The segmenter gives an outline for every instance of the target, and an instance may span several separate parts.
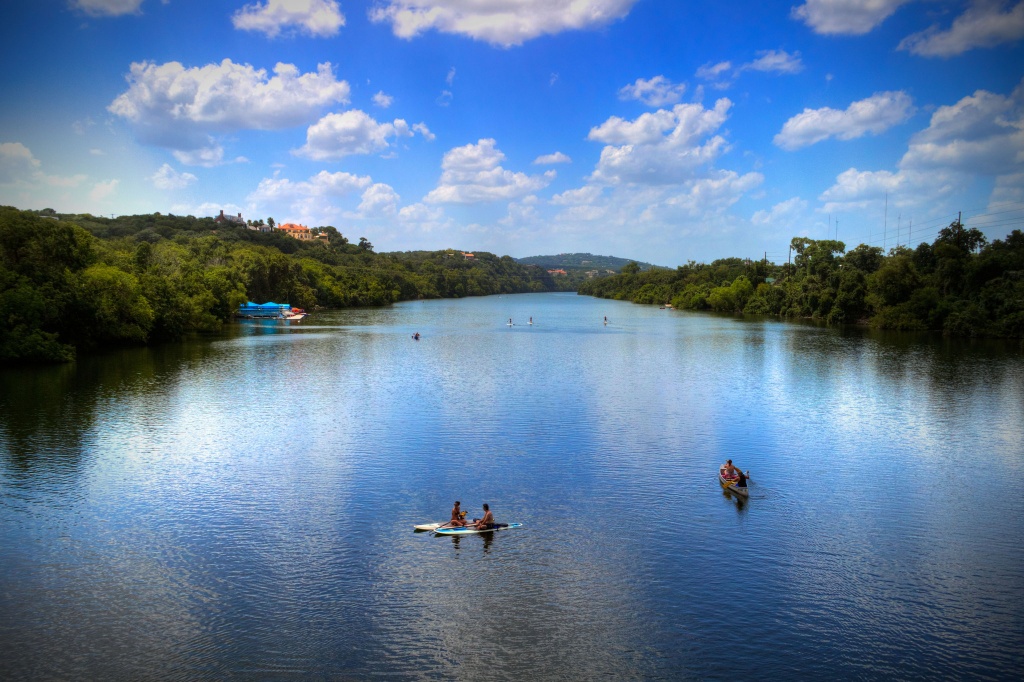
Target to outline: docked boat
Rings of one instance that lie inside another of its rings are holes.
[[[721,485],[727,490],[741,496],[745,497],[749,495],[749,490],[747,486],[738,487],[739,478],[736,474],[728,474],[726,464],[720,465],[719,476]]]

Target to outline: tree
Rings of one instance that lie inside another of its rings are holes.
[[[628,275],[634,275],[640,272],[640,267],[635,261],[631,261],[625,265],[621,269],[621,274]]]
[[[372,252],[374,248],[372,244],[368,239],[364,237],[360,237],[358,245],[358,249],[368,252]]]
[[[275,222],[273,218],[272,217],[268,217],[267,219],[267,223],[266,224],[272,229],[276,228],[275,227]]]

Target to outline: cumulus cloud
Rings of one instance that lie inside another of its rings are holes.
[[[547,165],[571,163],[571,158],[567,155],[559,151],[554,153],[540,156],[533,161],[533,164],[538,165]]]
[[[166,190],[173,190],[182,189],[199,180],[195,175],[185,172],[179,173],[168,164],[164,163],[150,179],[154,186],[159,189]]]
[[[127,79],[130,86],[107,107],[110,112],[126,120],[143,142],[185,151],[210,147],[208,134],[250,129],[268,130],[290,127],[310,122],[325,105],[347,102],[350,92],[349,83],[337,80],[329,63],[319,64],[316,72],[302,73],[294,65],[277,63],[271,76],[263,69],[225,59],[218,64],[187,68],[177,61],[160,64],[148,62],[132,63]]]
[[[603,191],[602,187],[594,185],[588,185],[583,187],[566,191],[556,195],[551,199],[551,203],[555,205],[571,206],[586,205],[594,203],[601,195]]]
[[[941,106],[934,111],[927,128],[913,135],[896,171],[864,171],[852,168],[839,175],[834,185],[820,195],[827,211],[863,207],[872,201],[877,202],[887,191],[890,196],[901,194],[918,202],[937,202],[954,194],[956,189],[978,178],[994,178],[992,202],[1024,192],[1024,175],[1020,171],[1024,158],[1024,80],[1008,97],[981,89],[951,105]]]
[[[869,32],[898,10],[903,5],[913,0],[806,0],[804,4],[792,9],[791,16],[795,19],[802,21],[818,34],[861,35]]]
[[[371,98],[374,104],[381,108],[389,108],[393,102],[393,97],[384,93],[383,91],[379,91]]]
[[[782,227],[795,225],[806,215],[808,208],[808,202],[800,197],[794,197],[773,206],[770,211],[760,210],[755,212],[751,218],[751,222],[755,225]]]
[[[1024,79],[1008,97],[980,89],[952,105],[939,107],[933,114],[928,127],[912,137],[907,152],[901,160],[901,167],[906,169],[929,170],[938,168],[979,175],[995,176],[1019,172],[1024,160]]]
[[[773,140],[776,145],[787,150],[795,150],[834,137],[844,141],[861,137],[869,133],[878,135],[893,126],[905,122],[914,112],[911,98],[903,91],[878,92],[868,98],[852,103],[844,111],[826,107],[814,110],[808,109],[788,120]]]
[[[633,84],[625,86],[619,90],[619,98],[623,100],[633,99],[638,100],[649,106],[658,107],[675,104],[679,102],[685,90],[685,84],[675,84],[670,80],[661,75],[648,80],[639,77]]]
[[[20,143],[0,142],[0,184],[8,184],[29,178],[39,170],[41,164],[27,147]]]
[[[395,36],[409,39],[429,30],[461,35],[504,47],[514,46],[542,35],[553,35],[569,30],[583,30],[603,26],[626,16],[637,0],[490,0],[486,3],[461,0],[386,0],[369,11],[371,21],[390,23]]]
[[[444,156],[442,163],[442,175],[437,187],[423,199],[429,203],[458,203],[465,204],[516,199],[547,186],[555,176],[554,171],[548,171],[541,176],[530,176],[520,172],[512,172],[501,167],[501,162],[505,160],[505,155],[497,148],[495,139],[481,139],[475,144],[469,144],[449,150]]]
[[[907,37],[900,42],[898,48],[924,57],[948,57],[958,55],[977,47],[990,47],[1024,38],[1024,2],[1020,2],[1011,9],[1004,11],[1008,3],[1004,0],[976,0],[964,13],[955,20],[950,28],[944,31],[935,26]]]
[[[121,16],[129,14],[139,14],[142,0],[72,0],[71,4],[72,8],[79,10],[88,15],[97,17],[106,16]]]
[[[366,189],[363,193],[357,210],[360,216],[393,216],[397,214],[400,197],[391,186],[384,183],[375,183]]]
[[[247,5],[236,11],[232,18],[233,25],[237,29],[264,33],[269,38],[274,38],[282,34],[300,33],[313,37],[330,37],[336,35],[341,27],[345,25],[345,18],[335,0],[266,0],[266,2]]]
[[[308,128],[306,145],[292,152],[297,155],[316,160],[337,160],[349,155],[374,153],[390,148],[389,138],[413,136],[415,127],[411,128],[404,119],[396,119],[390,123],[379,123],[363,111],[351,110],[340,114],[329,114]]]
[[[717,101],[713,109],[706,109],[700,104],[679,104],[672,109],[646,113],[631,122],[614,116],[590,131],[587,139],[605,143],[597,168],[591,177],[593,181],[613,184],[622,183],[661,184],[677,182],[689,178],[698,166],[711,162],[723,152],[726,146],[725,139],[717,135],[704,140],[722,126],[732,105],[730,100],[723,98]]]

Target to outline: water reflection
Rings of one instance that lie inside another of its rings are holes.
[[[154,350],[131,350],[61,368],[4,373],[0,395],[0,672],[9,677],[180,677],[435,677],[447,679],[719,678],[735,673],[734,660],[749,661],[764,677],[999,677],[1020,668],[1021,623],[1012,606],[1024,583],[1024,545],[1007,524],[1024,512],[1018,490],[1024,481],[1024,359],[995,347],[682,312],[560,295],[408,303],[386,309],[340,311],[311,316],[300,325],[240,324],[222,336]],[[473,509],[490,502],[499,521],[524,521],[525,528],[459,538],[409,532],[412,524],[445,517],[454,498]],[[725,458],[752,472],[750,500],[721,489],[715,472]],[[507,328],[508,317],[537,322]]]

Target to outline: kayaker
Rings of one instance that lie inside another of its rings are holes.
[[[451,519],[448,525],[451,527],[465,527],[467,524],[464,520],[466,513],[460,510],[460,501],[455,501],[451,514]]]
[[[492,528],[494,524],[493,514],[489,509],[488,503],[483,504],[484,515],[482,519],[476,520],[474,525],[477,530],[486,530]]]

